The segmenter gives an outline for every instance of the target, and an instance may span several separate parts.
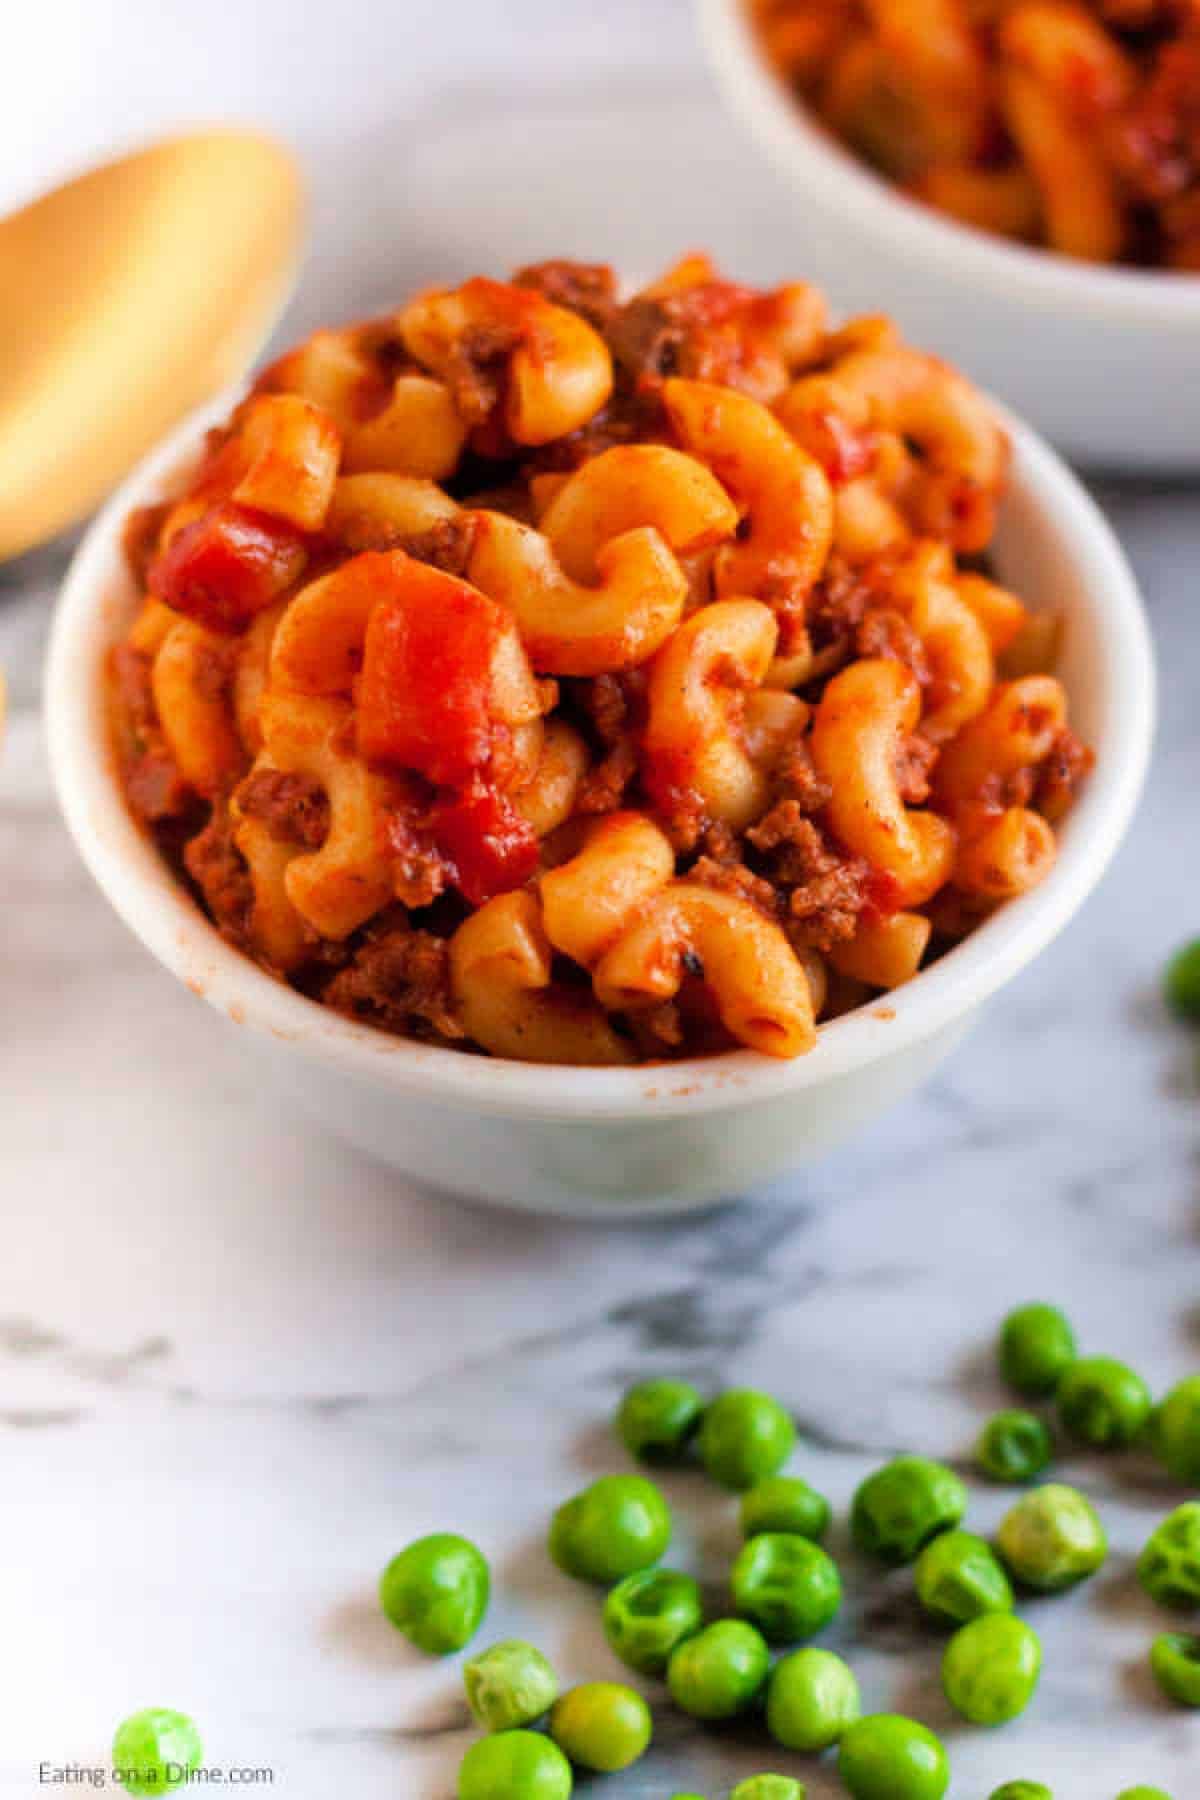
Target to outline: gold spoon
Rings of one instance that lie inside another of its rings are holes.
[[[0,561],[32,547],[84,516],[173,422],[241,375],[261,344],[290,292],[302,238],[303,200],[299,173],[287,150],[257,133],[223,130],[179,137],[89,172],[0,221]]]

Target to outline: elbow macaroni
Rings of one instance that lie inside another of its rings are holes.
[[[394,317],[316,336],[275,363],[210,446],[195,476],[150,520],[142,606],[112,664],[115,731],[131,806],[186,863],[217,926],[267,967],[321,1001],[436,1041],[521,1060],[611,1065],[737,1045],[780,1058],[810,1050],[824,1006],[911,980],[928,956],[1046,875],[1087,753],[1069,733],[1065,691],[1045,666],[1055,629],[959,554],[981,549],[1005,483],[1007,444],[986,403],[955,370],[910,348],[878,317],[830,329],[820,295],[800,282],[761,295],[726,282],[697,255],[623,306],[606,272],[559,264],[420,297]],[[929,91],[962,92],[967,62],[923,45]],[[878,0],[871,14],[902,55],[916,54],[906,10]],[[928,0],[921,17],[941,19],[954,0]]]
[[[790,0],[748,0],[764,52],[782,78],[861,156],[914,197],[967,225],[1095,262],[1127,261],[1192,271],[1200,270],[1200,169],[1187,151],[1200,81],[1200,22],[1191,6],[1148,1],[1118,6],[1107,0]]]

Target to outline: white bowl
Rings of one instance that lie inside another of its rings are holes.
[[[701,1207],[812,1157],[912,1089],[952,1049],[976,1010],[1059,932],[1096,884],[1127,826],[1142,783],[1152,734],[1155,676],[1137,589],[1119,546],[1094,504],[1055,454],[1014,418],[1014,479],[995,548],[998,571],[1025,596],[1065,610],[1064,674],[1076,724],[1099,752],[1096,769],[1065,827],[1057,866],[1042,887],[1009,905],[905,988],[823,1027],[812,1054],[786,1063],[747,1052],[627,1069],[551,1068],[486,1058],[409,1042],[339,1016],[296,993],[229,946],[177,882],[123,803],[107,727],[102,678],[106,654],[125,630],[137,597],[120,552],[121,526],[130,508],[155,501],[197,456],[204,431],[230,410],[230,397],[199,413],[142,465],[96,519],[79,547],[61,594],[48,657],[45,704],[53,773],[65,817],[92,875],[133,932],[183,983],[253,1036],[280,1085],[339,1135],[419,1181],[472,1198],[538,1211],[609,1219]]]
[[[1083,465],[1117,470],[1200,472],[1200,439],[1194,398],[1200,391],[1200,276],[1094,266],[965,227],[908,198],[845,151],[795,99],[767,65],[739,0],[695,0],[714,75],[732,109],[798,192],[791,243],[781,225],[781,259],[827,288],[841,313],[883,310],[895,316],[915,343],[935,349],[998,394]]]

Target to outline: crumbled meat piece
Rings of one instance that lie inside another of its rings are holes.
[[[313,849],[319,848],[326,838],[329,827],[329,803],[321,784],[307,776],[274,769],[259,769],[251,772],[236,790],[237,805],[242,814],[262,821],[271,837],[279,841]]]
[[[388,814],[386,825],[387,841],[392,860],[393,886],[398,899],[411,910],[418,910],[432,904],[447,888],[449,876],[444,859],[435,847],[431,834],[419,826],[406,811],[394,810]]]
[[[618,306],[618,283],[613,269],[609,265],[580,263],[559,259],[525,267],[513,276],[513,285],[536,290],[552,303],[577,312],[596,328],[603,331],[609,325]]]
[[[576,810],[583,814],[602,814],[620,808],[626,790],[636,774],[638,765],[637,751],[632,739],[627,737],[617,741],[602,759],[584,776],[576,800]]]
[[[509,355],[519,342],[519,333],[511,326],[470,326],[455,343],[448,371],[448,381],[457,410],[464,421],[473,426],[483,425],[493,412],[500,397],[505,379]]]
[[[445,572],[460,578],[465,575],[475,538],[475,521],[465,512],[458,517],[442,520],[424,533],[406,538],[403,543],[404,550],[417,560],[428,563]]]
[[[798,947],[811,947],[823,952],[852,935],[859,915],[867,901],[868,866],[858,858],[843,857],[829,846],[818,827],[803,815],[795,800],[778,802],[763,819],[746,833],[748,841],[761,852],[771,853],[771,875],[776,884],[787,889],[788,935]]]
[[[706,855],[700,857],[688,872],[688,879],[719,892],[746,900],[773,920],[778,916],[778,898],[776,890],[770,881],[760,876],[739,861],[721,860]]]
[[[124,644],[115,649],[111,658],[115,723],[121,747],[127,797],[135,816],[153,825],[182,816],[192,802],[192,793],[159,726],[152,691],[152,658]]]
[[[452,1002],[447,941],[402,923],[369,935],[347,967],[335,975],[324,991],[323,1000],[335,1009],[402,1035],[410,1034],[417,1025],[440,1038],[459,1040],[466,1034]]]
[[[923,643],[911,624],[899,613],[887,608],[867,611],[856,630],[855,643],[857,655],[864,658],[890,658],[905,664],[924,687],[929,684],[931,673]]]
[[[201,890],[207,908],[222,934],[239,947],[246,948],[254,899],[252,881],[244,860],[233,841],[233,825],[226,801],[215,804],[208,825],[186,844],[183,859],[188,872]]]
[[[922,805],[929,797],[931,788],[930,776],[940,752],[937,746],[918,732],[907,736],[897,752],[892,765],[900,797],[906,806]]]
[[[826,805],[831,798],[832,788],[816,771],[807,739],[799,738],[793,740],[785,749],[775,768],[774,776],[775,788],[781,800],[793,802],[801,814],[814,814]]]
[[[1052,824],[1061,820],[1072,807],[1081,785],[1095,764],[1095,753],[1081,741],[1069,727],[1064,727],[1057,733],[1050,751],[1039,767],[1033,792],[1033,804]]]

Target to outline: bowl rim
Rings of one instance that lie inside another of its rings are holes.
[[[305,1057],[407,1094],[492,1114],[581,1121],[707,1113],[821,1085],[924,1041],[988,998],[1056,936],[1096,885],[1127,828],[1144,780],[1153,732],[1155,679],[1148,627],[1134,577],[1111,527],[1066,464],[1032,429],[996,403],[1013,443],[1013,484],[1054,519],[1096,613],[1111,704],[1098,764],[1074,810],[1054,870],[1040,887],[1008,904],[913,981],[822,1027],[814,1050],[789,1062],[743,1050],[674,1062],[606,1068],[528,1064],[419,1043],[346,1018],[303,996],[227,943],[179,883],[127,807],[118,782],[104,695],[104,660],[129,612],[120,544],[127,512],[160,497],[167,482],[194,460],[206,429],[227,416],[240,389],[196,411],[138,466],[96,516],[77,549],[60,590],[45,666],[45,718],[52,775],[61,809],[85,864],[118,915],[161,963],[213,1007]]]
[[[1014,305],[1026,302],[1054,310],[1122,318],[1145,325],[1186,323],[1200,328],[1200,274],[1092,264],[1049,249],[1017,243],[945,216],[913,199],[861,162],[814,119],[769,67],[758,46],[742,0],[695,0],[702,38],[715,81],[734,113],[776,164],[801,181],[816,202],[888,243],[889,249],[907,261],[928,268],[934,280],[949,274],[970,275],[1005,289]]]

